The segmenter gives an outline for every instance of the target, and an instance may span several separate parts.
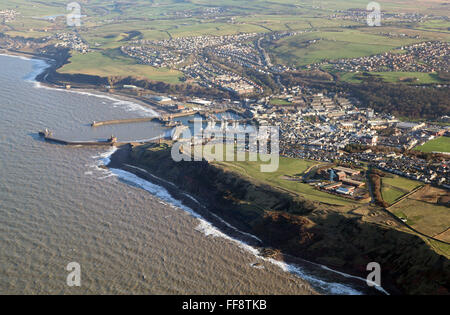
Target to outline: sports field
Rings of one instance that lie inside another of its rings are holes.
[[[450,153],[450,137],[449,137],[443,136],[445,137],[440,137],[432,140],[428,142],[421,146],[416,147],[415,150],[417,150],[423,152],[429,152],[427,153],[434,152],[443,152]]]

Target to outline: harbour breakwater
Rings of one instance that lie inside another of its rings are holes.
[[[145,118],[140,118],[122,119],[103,121],[95,121],[90,125],[93,127],[97,127],[109,125],[123,124],[136,123],[147,122],[156,121],[162,123],[166,123],[161,118],[155,117],[143,117]]]
[[[117,138],[113,136],[110,138],[106,140],[100,141],[69,141],[53,137],[51,133],[47,130],[39,132],[39,136],[43,138],[46,141],[58,144],[72,146],[111,146],[122,145],[126,143],[117,142]]]

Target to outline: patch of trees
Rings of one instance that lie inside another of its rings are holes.
[[[288,86],[292,86],[304,84],[307,80],[328,81],[333,81],[333,76],[329,73],[318,70],[314,70],[312,71],[304,71],[288,72],[281,75],[281,81],[284,85]]]
[[[406,117],[414,119],[420,118],[433,119],[446,115],[450,112],[450,90],[448,89],[427,86],[417,87],[400,84],[388,84],[377,82],[357,84],[348,84],[346,87],[350,93],[361,101],[364,107],[371,107],[379,112],[390,113],[397,116]]]
[[[381,178],[384,177],[384,173],[378,170],[374,169],[372,169],[369,175],[369,179],[375,204],[384,208],[390,207],[389,206],[389,204],[385,201],[384,200],[382,196],[382,183]]]

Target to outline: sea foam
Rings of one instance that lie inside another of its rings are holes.
[[[308,282],[313,286],[326,293],[340,295],[360,295],[364,294],[349,285],[323,280],[309,274],[302,268],[296,265],[283,262],[275,259],[262,257],[258,249],[246,243],[246,242],[230,236],[226,234],[209,222],[203,217],[191,208],[185,205],[179,200],[173,198],[169,192],[163,187],[152,183],[139,177],[132,173],[119,169],[111,168],[110,172],[122,180],[136,187],[142,188],[159,199],[172,208],[182,210],[199,221],[199,223],[195,229],[208,237],[216,237],[224,239],[234,243],[240,248],[256,257],[256,258],[274,265],[286,272],[293,274]],[[110,160],[109,156],[116,151],[112,149],[99,155],[100,161],[107,164]],[[345,277],[359,279],[365,282],[365,279],[360,278],[339,272],[322,265],[316,264],[325,270],[339,274]],[[236,229],[236,228],[222,220],[228,226],[238,231],[243,234],[247,234]],[[383,288],[377,288],[382,292],[388,294]],[[196,199],[189,195],[190,198],[198,203]]]
[[[33,69],[24,79],[25,81],[32,82],[35,88],[45,89],[69,93],[73,93],[81,95],[95,97],[101,99],[109,100],[114,108],[120,108],[125,110],[125,111],[138,113],[143,116],[148,117],[158,117],[160,116],[157,112],[152,109],[132,101],[124,100],[116,98],[112,96],[103,94],[99,92],[97,93],[83,91],[73,90],[64,90],[60,88],[56,88],[41,84],[42,83],[36,80],[37,76],[51,66],[46,60],[40,59],[31,59],[26,57],[5,55],[6,56],[20,58],[26,60],[31,60]]]

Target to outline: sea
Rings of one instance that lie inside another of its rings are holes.
[[[269,294],[307,295],[314,294],[371,294],[363,279],[336,272],[320,265],[308,263],[294,265],[259,256],[257,249],[238,237],[228,235],[198,214],[195,208],[189,208],[171,196],[166,189],[122,170],[104,168],[115,149],[108,147],[70,147],[44,142],[37,132],[48,127],[56,138],[75,141],[105,140],[114,134],[121,141],[136,141],[155,138],[168,130],[155,122],[108,126],[91,128],[92,121],[157,116],[155,111],[137,102],[102,93],[60,89],[46,86],[36,81],[36,76],[49,66],[45,60],[0,55],[0,294]],[[71,271],[66,268],[72,262],[79,263],[81,286],[69,286],[67,280]]]

